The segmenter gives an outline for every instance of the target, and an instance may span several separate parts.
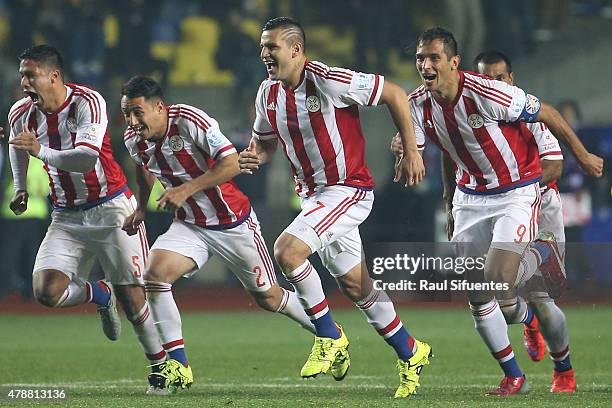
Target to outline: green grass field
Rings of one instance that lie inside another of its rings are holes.
[[[17,316],[0,315],[0,340],[3,350],[0,388],[36,386],[61,387],[67,389],[68,401],[56,403],[8,402],[0,397],[0,406],[136,407],[153,406],[206,407],[210,406],[249,407],[352,407],[356,406],[465,407],[497,406],[514,407],[612,407],[612,356],[609,347],[612,343],[611,308],[566,308],[571,331],[572,359],[579,385],[579,393],[572,395],[553,395],[549,392],[552,364],[547,358],[539,363],[529,362],[523,349],[520,327],[511,327],[511,339],[522,367],[528,375],[532,389],[529,395],[503,399],[492,399],[481,394],[501,381],[500,370],[476,334],[468,311],[457,309],[400,310],[403,321],[415,335],[430,342],[436,355],[431,365],[422,371],[420,393],[409,401],[392,399],[398,381],[393,352],[370,327],[357,310],[335,311],[335,318],[343,324],[351,342],[352,367],[346,379],[338,384],[330,376],[304,381],[299,378],[299,370],[312,345],[311,336],[284,317],[261,313],[237,313],[183,314],[183,325],[189,359],[194,370],[195,384],[191,389],[170,397],[145,397],[147,368],[146,363],[129,325],[124,320],[124,331],[119,342],[109,342],[103,337],[96,314],[73,315]]]

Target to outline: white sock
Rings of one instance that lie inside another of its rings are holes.
[[[160,363],[166,359],[166,353],[163,348],[158,334],[156,329],[147,303],[145,303],[140,311],[133,316],[128,316],[128,318],[131,322],[140,344],[148,360],[153,364]]]
[[[318,273],[307,259],[303,264],[285,275],[286,279],[291,283],[294,288],[300,303],[311,320],[315,320],[329,312],[329,308],[327,302]]]
[[[515,288],[519,288],[524,286],[526,282],[534,276],[538,270],[541,260],[539,255],[537,251],[528,246],[525,251],[521,260],[518,268],[516,281],[514,285]]]
[[[172,293],[172,284],[160,282],[145,281],[145,288],[147,295],[147,300],[153,320],[163,346],[168,352],[178,344],[183,344],[182,325],[180,314]]]
[[[385,292],[381,290],[372,289],[372,291],[363,299],[354,304],[360,309],[366,317],[368,322],[385,338],[393,336],[397,331],[401,329],[402,324],[398,317],[393,304],[391,300]],[[397,322],[399,324],[394,324],[390,327],[391,323]]]
[[[551,356],[556,359],[563,360],[569,353],[569,332],[566,318],[563,312],[549,296],[542,292],[530,298],[530,304],[540,323],[540,328],[543,336],[547,343]]]
[[[470,307],[475,323],[475,327],[483,340],[491,352],[495,355],[511,346],[507,332],[507,325],[503,315],[497,302],[493,300],[485,304],[473,305],[470,302]],[[504,355],[503,358],[495,357],[500,363],[508,360],[514,356],[510,347],[510,353]]]
[[[295,292],[281,288],[283,292],[283,298],[277,312],[287,316],[298,323],[305,329],[315,334],[315,330],[314,326],[305,312]]]
[[[87,286],[88,283],[84,281],[77,277],[70,281],[70,282],[54,307],[61,307],[59,308],[75,306],[86,303],[92,300],[88,297],[90,296]]]

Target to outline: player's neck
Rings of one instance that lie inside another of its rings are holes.
[[[62,105],[66,100],[68,96],[68,92],[66,86],[63,84],[57,86],[57,89],[54,89],[53,95],[49,98],[48,103],[46,103],[42,110],[47,113],[53,113],[57,111]]]
[[[293,70],[289,78],[285,80],[282,80],[283,84],[285,87],[293,90],[299,86],[302,80],[304,68],[306,60],[304,57],[295,63]]]
[[[442,105],[447,105],[452,103],[456,98],[459,91],[460,77],[459,73],[456,70],[446,85],[437,90],[431,92],[436,102]]]

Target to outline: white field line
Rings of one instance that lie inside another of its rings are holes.
[[[203,388],[227,388],[231,389],[244,388],[265,388],[286,389],[307,388],[330,389],[346,388],[369,389],[391,389],[395,387],[395,384],[369,384],[345,382],[341,384],[330,384],[316,383],[315,380],[306,380],[293,384],[286,384],[275,382],[243,383],[235,382],[198,382],[194,385],[194,389]],[[113,381],[91,381],[56,383],[8,383],[0,384],[0,387],[43,388],[93,389],[140,389],[145,390],[148,385],[146,381],[131,379],[120,379]],[[434,389],[448,389],[471,388],[486,389],[494,386],[490,383],[473,383],[471,384],[437,384],[428,386]],[[585,392],[610,388],[610,384],[602,384],[592,383],[590,384],[579,384],[581,391]],[[362,376],[370,378],[383,378],[381,377],[376,377]]]

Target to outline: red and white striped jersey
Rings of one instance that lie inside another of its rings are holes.
[[[127,188],[125,175],[115,160],[112,151],[107,124],[106,102],[97,91],[80,85],[66,84],[67,98],[57,111],[49,114],[43,112],[34,105],[29,97],[22,98],[11,107],[8,118],[12,138],[21,132],[25,125],[34,130],[40,144],[56,150],[69,150],[82,145],[99,153],[94,169],[86,173],[81,173],[65,171],[48,164],[43,165],[49,176],[50,193],[54,208],[75,208],[94,205]]]
[[[526,130],[532,134],[537,144],[540,160],[563,160],[563,155],[558,141],[543,122],[535,122],[533,123],[524,123]],[[543,192],[549,189],[554,189],[558,192],[557,181],[553,180],[546,185],[546,189]]]
[[[124,142],[130,154],[137,163],[156,176],[166,188],[179,186],[203,174],[215,165],[216,161],[236,152],[235,148],[220,130],[218,122],[199,109],[185,104],[168,105],[168,119],[167,130],[164,138],[156,142],[145,140],[139,137],[129,128],[125,131]],[[182,221],[204,227],[229,228],[249,217],[251,207],[248,199],[237,187],[233,181],[229,181],[213,188],[196,192],[176,211],[175,216]]]
[[[280,81],[264,80],[259,89],[256,100],[256,117],[253,130],[253,136],[261,140],[279,139],[290,162],[296,185],[296,193],[304,198],[310,196],[316,191],[325,186],[341,184],[361,188],[370,189],[374,188],[374,182],[365,160],[365,142],[360,123],[358,106],[374,106],[378,104],[385,80],[381,75],[361,73],[342,68],[329,67],[319,62],[307,61],[303,70],[300,84],[293,90],[285,87]]]
[[[457,167],[456,180],[459,189],[469,194],[495,194],[536,182],[541,176],[541,169],[537,144],[530,132],[524,132],[524,122],[518,121],[528,99],[528,95],[520,88],[470,72],[460,71],[460,80],[458,93],[454,101],[442,107],[422,85],[409,95],[418,148],[423,148],[426,136],[453,159]]]

